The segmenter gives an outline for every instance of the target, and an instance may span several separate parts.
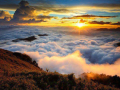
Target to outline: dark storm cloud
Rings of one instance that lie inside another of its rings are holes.
[[[116,28],[109,28],[111,29],[105,28],[100,28],[96,30],[98,31],[120,31],[120,27]]]
[[[35,18],[43,20],[46,19],[52,19],[52,18],[56,19],[58,17],[50,16],[46,16],[40,15]]]
[[[43,20],[30,19],[29,20],[25,20],[15,21],[10,21],[13,23],[36,23],[43,22],[47,22]]]
[[[21,24],[34,23],[46,22],[47,21],[41,20],[32,19],[26,20],[14,21],[10,20],[12,21],[7,21],[7,18],[3,18],[5,19],[0,19],[0,25],[10,25],[15,24],[13,25],[17,24]]]
[[[21,0],[0,0],[0,4],[18,4]],[[39,3],[50,3],[51,1],[48,0],[26,0],[27,1],[33,4],[39,4]],[[22,0],[25,1],[25,0]],[[52,1],[53,1],[53,0]]]
[[[12,10],[16,10],[19,6],[20,5],[12,4],[4,4],[6,5],[2,4],[2,6],[0,3],[0,9]]]
[[[107,22],[101,21],[92,21],[88,23],[91,24],[103,24],[101,25],[106,24],[111,24],[111,22]]]
[[[26,1],[22,1],[19,3],[20,7],[15,11],[13,18],[13,20],[19,20],[17,21],[22,20],[24,20],[26,18],[33,18],[35,13],[35,9],[32,7],[30,7],[28,2]]]
[[[89,19],[102,18],[114,18],[118,16],[102,16],[92,15],[86,14],[88,15],[83,15],[70,17],[64,17],[61,19],[85,19],[83,18],[87,19],[85,18]]]
[[[29,5],[35,7],[37,11],[44,10],[45,12],[49,12],[64,13],[70,13],[75,11],[70,9],[72,8],[70,7],[76,7],[77,4],[74,5],[74,1],[71,5],[69,4],[65,5],[64,2],[65,4],[65,2],[61,0],[63,3],[63,4],[59,3],[58,4],[59,0],[26,0],[31,4]],[[81,7],[84,6],[88,7],[87,9],[93,8],[93,7],[97,8],[101,9],[99,8],[103,8],[106,10],[103,11],[107,12],[120,12],[120,3],[110,4],[112,3],[103,4],[105,3],[101,4],[98,4],[98,2],[95,4],[90,4],[84,3],[86,4],[80,4],[79,2],[79,6]],[[0,9],[15,10],[19,7],[18,4],[21,0],[0,0]],[[73,1],[69,1],[69,3],[71,2]],[[106,7],[108,10],[105,9]],[[114,11],[113,10],[114,7]]]
[[[13,20],[20,20],[31,19],[35,19],[33,18],[41,20],[47,19],[51,19],[56,17],[51,16],[37,15],[36,10],[34,7],[28,5],[30,4],[26,1],[22,1],[19,3],[20,7],[15,11],[14,17],[13,15]]]
[[[34,18],[34,16],[35,12],[34,14],[35,10],[33,7],[30,7],[28,2],[26,1],[21,1],[19,4],[20,6],[15,12],[12,19],[8,22],[8,21],[5,20],[9,19],[4,17],[4,19],[1,19],[0,22],[2,24],[8,24],[11,23],[9,24],[14,23],[31,23],[38,22],[42,22],[44,20],[38,20],[36,21]],[[5,11],[1,12],[4,13],[4,12]]]
[[[69,12],[69,10],[65,9],[53,9],[53,11],[62,13]]]
[[[43,22],[47,22],[44,20],[49,19],[55,18],[53,19],[57,18],[52,16],[37,15],[36,10],[34,7],[29,6],[29,3],[26,1],[22,1],[19,3],[19,7],[15,12],[13,16],[13,18],[7,16],[10,16],[9,12],[1,11],[0,12],[0,17],[2,17],[2,19],[0,19],[0,24],[8,24],[23,23],[34,23]]]
[[[44,6],[44,8],[49,7],[53,7],[52,3],[53,5],[52,1],[54,0],[51,1],[47,0],[26,0],[26,1],[30,3],[30,6],[36,7],[38,10],[38,7],[40,11]],[[20,6],[18,4],[21,0],[0,0],[0,8],[3,9],[8,9],[15,10]],[[25,0],[23,0],[24,2]]]
[[[120,25],[120,22],[116,22],[118,23],[114,23],[111,25]]]
[[[105,25],[103,24],[115,25],[120,25],[120,22],[113,23],[111,22],[97,21],[92,21],[87,23],[92,24],[98,24]],[[111,31],[110,29],[109,31]],[[118,30],[118,29],[117,28],[117,30]]]

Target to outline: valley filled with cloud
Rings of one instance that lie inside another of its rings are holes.
[[[119,42],[120,42],[119,30],[118,32],[112,31],[107,31],[87,30],[86,31],[81,29],[79,30],[73,27],[69,28],[63,27],[48,27],[50,28],[43,27],[17,26],[19,27],[13,26],[11,26],[12,28],[8,30],[4,30],[8,26],[4,27],[1,27],[0,34],[1,32],[0,41],[0,48],[6,49],[15,52],[20,52],[29,55],[34,61],[35,59],[39,66],[45,70],[48,69],[51,71],[57,71],[64,74],[75,73],[76,77],[81,74],[85,72],[92,72],[101,74],[102,73],[109,75],[119,75],[120,77],[120,69],[119,71],[120,65],[120,46],[116,47],[113,45]],[[21,38],[26,38],[31,36],[35,36],[36,40],[29,42],[25,41],[13,42],[11,41],[13,40]],[[40,34],[48,34],[45,36],[37,36]]]

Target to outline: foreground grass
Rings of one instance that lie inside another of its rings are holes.
[[[81,79],[81,78],[76,79],[74,76],[74,74],[63,75],[56,72],[50,72],[43,71],[39,72],[24,72],[9,74],[10,75],[4,74],[5,75],[1,78],[0,79],[0,90],[119,90],[119,89],[109,86],[108,86],[101,84],[96,83],[90,80]]]

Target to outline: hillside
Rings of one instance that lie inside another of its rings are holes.
[[[41,71],[41,70],[38,66],[37,68],[37,63],[36,65],[34,60],[33,62],[32,59],[28,56],[24,54],[22,54],[15,52],[17,53],[13,52],[15,53],[6,50],[0,49],[0,72],[1,74],[8,73],[12,73],[22,71]]]
[[[38,67],[36,62],[34,61],[28,56],[24,54],[12,52],[6,50],[0,49],[0,90],[120,90],[112,86],[111,84],[110,87],[108,84],[104,85],[95,81],[86,79],[79,78],[75,78],[74,75],[75,74],[64,75],[60,74],[57,72],[49,72],[49,70],[45,71]]]

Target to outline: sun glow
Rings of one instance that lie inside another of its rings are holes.
[[[81,27],[86,25],[83,23],[76,23],[76,26]]]

